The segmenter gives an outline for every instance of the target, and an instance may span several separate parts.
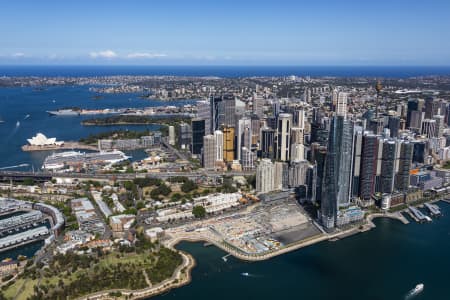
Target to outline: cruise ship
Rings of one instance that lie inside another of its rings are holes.
[[[46,158],[43,164],[43,169],[50,170],[57,170],[62,169],[66,167],[84,165],[110,165],[127,160],[131,157],[127,156],[121,151],[113,150],[115,151],[103,151],[99,152],[87,153],[76,151],[70,151],[52,154]]]
[[[57,109],[59,110],[51,111],[47,111],[50,115],[59,116],[76,116],[80,115],[80,111],[76,109]]]

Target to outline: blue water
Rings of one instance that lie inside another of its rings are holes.
[[[203,247],[203,243],[181,243],[178,248],[190,253],[196,258],[197,264],[192,273],[193,281],[188,285],[151,299],[163,300],[176,299],[211,299],[220,300],[233,299],[238,300],[257,299],[261,300],[286,299],[326,300],[330,299],[355,300],[404,300],[406,294],[419,283],[424,283],[425,287],[422,293],[410,299],[425,300],[441,300],[450,299],[450,286],[448,282],[450,275],[450,204],[439,203],[445,216],[426,224],[412,223],[405,225],[396,220],[384,219],[375,219],[376,229],[335,242],[322,242],[266,261],[249,263],[230,257],[226,263],[221,259],[226,253],[214,247]],[[244,277],[242,273],[250,273]]]
[[[56,87],[49,87],[42,91],[35,91],[31,88],[0,88],[0,116],[6,123],[0,123],[0,168],[18,165],[26,163],[32,165],[37,169],[41,167],[43,160],[52,152],[22,152],[21,146],[27,143],[27,139],[32,137],[40,132],[49,137],[55,137],[59,140],[72,141],[77,140],[90,134],[109,131],[117,129],[158,130],[159,125],[135,125],[100,127],[80,125],[83,119],[93,118],[93,116],[74,117],[50,116],[46,111],[65,107],[98,108],[143,107],[162,105],[168,105],[168,103],[156,100],[147,100],[139,98],[139,94],[105,94],[103,99],[97,100],[90,98],[95,94],[89,91],[89,86],[58,86]],[[145,157],[144,151],[134,151],[130,153],[135,159],[141,159]],[[169,105],[183,105],[193,101],[171,101]],[[19,168],[15,170],[31,169],[31,166],[26,168]],[[17,122],[21,123],[17,127]]]
[[[164,75],[187,76],[209,76],[232,77],[259,76],[286,76],[290,75],[305,76],[371,77],[397,78],[430,75],[450,75],[450,66],[337,66],[11,66],[5,65],[0,67],[0,76],[71,76],[75,77],[90,76],[133,75]]]

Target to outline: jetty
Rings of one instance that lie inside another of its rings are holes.
[[[441,212],[439,207],[437,205],[428,203],[424,203],[424,205],[429,211],[431,215],[432,216],[434,217],[441,216]]]
[[[415,221],[420,222],[431,221],[431,218],[422,213],[419,209],[415,208],[416,207],[409,206],[408,209],[411,216]]]

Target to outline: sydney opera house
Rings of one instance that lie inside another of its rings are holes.
[[[47,138],[44,134],[40,133],[38,133],[38,134],[30,139],[27,139],[28,143],[32,146],[39,146],[43,147],[48,146],[60,146],[64,144],[64,142],[62,141],[56,141],[56,138]]]

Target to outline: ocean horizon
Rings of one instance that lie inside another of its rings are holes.
[[[450,76],[450,66],[286,66],[282,65],[278,66],[272,65],[264,66],[248,65],[250,66],[212,65],[205,66],[199,65],[182,65],[178,66],[172,65],[161,66],[137,65],[0,65],[0,76],[19,77],[33,76],[42,77],[79,77],[112,76],[118,75],[149,76],[213,76],[229,78],[234,77],[243,77],[272,76],[277,77],[295,75],[293,76],[332,77],[366,77],[389,78],[405,78],[421,76]]]

